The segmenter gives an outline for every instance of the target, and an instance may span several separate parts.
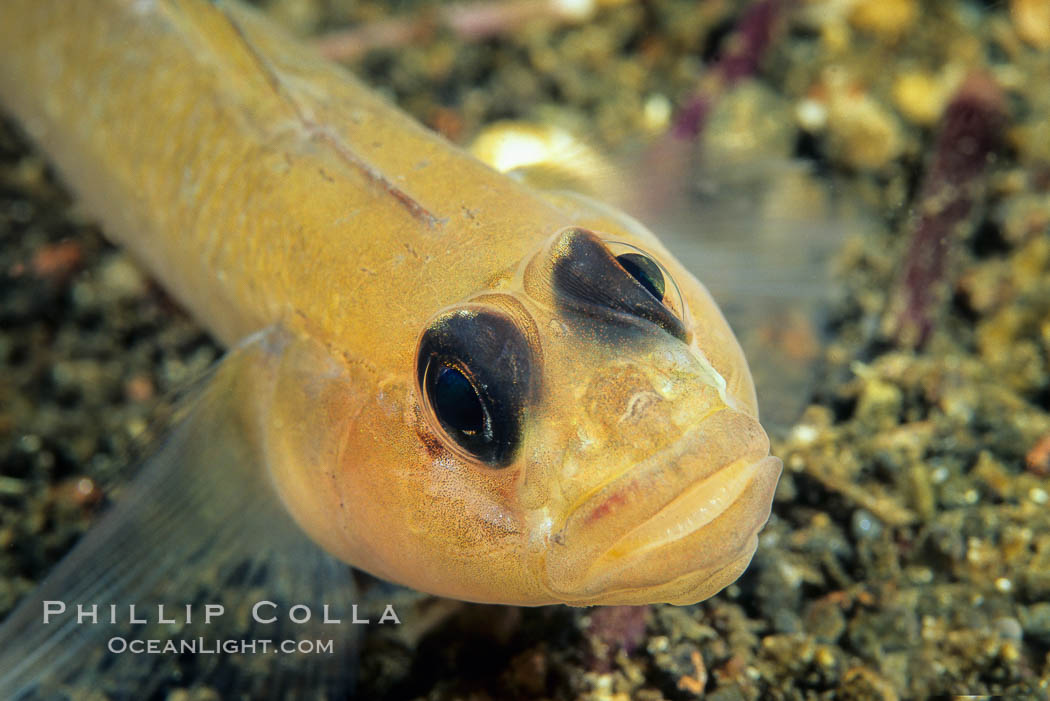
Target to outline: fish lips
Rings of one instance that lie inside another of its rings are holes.
[[[568,515],[562,528],[552,535],[545,563],[545,584],[558,599],[579,605],[600,604],[694,603],[713,595],[736,579],[747,566],[757,546],[757,533],[768,519],[773,495],[782,467],[780,459],[769,455],[768,438],[753,416],[726,408],[704,419],[690,434],[640,463],[594,493]]]

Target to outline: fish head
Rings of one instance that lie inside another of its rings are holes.
[[[737,578],[753,556],[781,468],[758,421],[754,387],[740,347],[711,297],[654,239],[619,234],[616,243],[589,229],[573,227],[556,232],[499,282],[435,313],[418,335],[409,371],[377,381],[378,391],[356,405],[352,389],[327,392],[341,406],[326,413],[354,417],[325,455],[315,455],[309,463],[336,466],[319,481],[300,481],[292,511],[313,536],[336,555],[379,576],[432,593],[466,600],[522,605],[692,603],[711,596]],[[308,383],[297,380],[289,383],[295,392]]]
[[[708,597],[736,579],[753,555],[781,468],[758,421],[754,389],[745,360],[724,319],[702,287],[664,251],[651,252],[653,241],[611,242],[589,229],[569,228],[556,233],[525,264],[513,283],[442,312],[429,324],[419,343],[416,371],[421,412],[435,439],[494,486],[477,502],[476,522],[491,527],[493,517],[514,529],[498,569],[518,572],[529,597],[574,604],[675,602],[690,603]]]

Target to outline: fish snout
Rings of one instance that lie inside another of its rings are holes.
[[[768,519],[772,498],[782,467],[780,459],[770,456],[768,438],[753,416],[725,407],[702,420],[688,435],[640,460],[616,478],[591,493],[568,514],[562,527],[553,534],[545,563],[546,584],[556,596],[571,603],[636,604],[663,602],[682,604],[706,599],[736,579],[747,565],[757,545],[757,532]]]

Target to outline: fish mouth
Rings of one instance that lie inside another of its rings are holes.
[[[769,517],[772,498],[782,467],[780,459],[769,455],[768,438],[753,416],[725,408],[704,420],[694,431],[596,491],[569,514],[562,529],[554,537],[546,562],[546,581],[552,592],[567,602],[581,604],[694,603],[712,595],[736,579],[749,562],[757,546],[757,533]]]

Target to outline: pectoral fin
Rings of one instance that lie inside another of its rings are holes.
[[[263,333],[228,354],[208,378],[178,407],[171,427],[118,503],[0,627],[0,699],[87,697],[87,691],[105,698],[149,698],[158,692],[183,687],[211,687],[224,698],[345,698],[356,658],[355,627],[350,621],[355,591],[349,568],[331,558],[300,533],[272,488],[264,460],[254,404],[267,385],[269,361],[279,350],[279,332]],[[196,643],[198,652],[135,653],[124,646],[153,639],[156,645]],[[282,651],[282,641],[302,641],[315,652]],[[45,602],[60,602],[66,610],[44,622]],[[87,612],[96,604],[97,623],[77,619],[77,604]],[[131,604],[146,623],[129,623]],[[293,623],[289,613],[302,620],[307,610],[296,605],[309,607],[310,621]],[[326,603],[329,619],[342,619],[340,624],[324,623]],[[241,651],[252,640],[256,652]],[[260,641],[271,641],[263,653]]]

